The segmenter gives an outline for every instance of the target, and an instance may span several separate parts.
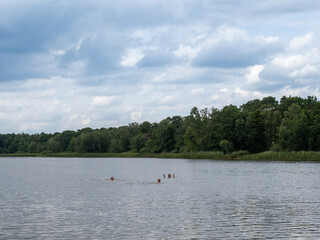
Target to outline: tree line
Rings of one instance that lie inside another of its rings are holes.
[[[275,151],[320,151],[320,103],[316,97],[309,96],[307,98],[284,96],[278,101],[273,97],[269,96],[262,99],[254,99],[238,107],[234,105],[228,105],[221,109],[211,108],[198,109],[197,107],[192,108],[189,115],[184,117],[178,116],[168,117],[157,123],[151,123],[146,121],[142,123],[132,123],[126,126],[95,129],[85,128],[75,131],[68,130],[60,133],[20,134],[0,134],[0,153],[52,153],[67,152],[90,153],[116,153],[129,152],[150,153],[173,152],[221,151],[227,153],[238,151],[246,151],[250,153],[256,153],[270,150]]]

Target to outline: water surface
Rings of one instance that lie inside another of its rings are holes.
[[[298,163],[282,162],[222,161],[169,159],[131,159],[111,158],[107,159],[71,158],[0,158],[0,239],[212,239],[320,239],[320,165],[316,163],[296,162]],[[175,173],[175,179],[161,178],[164,173]],[[156,184],[158,177],[162,180],[161,184]],[[109,181],[111,176],[115,176],[115,181]]]

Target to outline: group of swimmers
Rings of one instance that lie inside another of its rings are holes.
[[[169,180],[171,177],[174,178],[175,178],[175,174],[173,174],[171,175],[169,172],[168,176]],[[109,179],[112,181],[116,180],[115,179],[113,176]],[[161,183],[161,179],[159,178],[158,177],[157,183]],[[167,175],[163,174],[163,178],[166,178],[166,176]]]
[[[170,177],[175,178],[175,174],[173,174],[171,175],[169,172],[168,177],[169,179],[172,178]],[[156,181],[159,183],[161,183],[161,179],[160,178]],[[166,176],[167,175],[163,174],[163,178],[166,178]]]

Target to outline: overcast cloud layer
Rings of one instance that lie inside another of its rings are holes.
[[[183,116],[187,115],[193,106],[220,108],[228,104],[240,105],[251,99],[275,96],[279,100],[283,95],[302,96],[319,96],[320,72],[320,2],[312,0],[265,0],[261,1],[247,0],[130,0],[94,0],[88,1],[76,0],[0,0],[0,133],[12,132],[19,133],[51,132],[88,127],[96,128],[126,125],[131,122],[158,121],[168,116],[178,115]]]

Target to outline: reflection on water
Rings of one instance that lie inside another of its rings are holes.
[[[243,162],[158,159],[85,159],[41,158],[0,158],[0,239],[269,239],[320,239],[320,188],[319,183],[320,165],[315,163],[251,162]],[[161,178],[164,173],[175,173],[175,179]],[[158,177],[162,180],[161,184],[156,184]],[[110,176],[114,176],[115,180],[110,182]]]

